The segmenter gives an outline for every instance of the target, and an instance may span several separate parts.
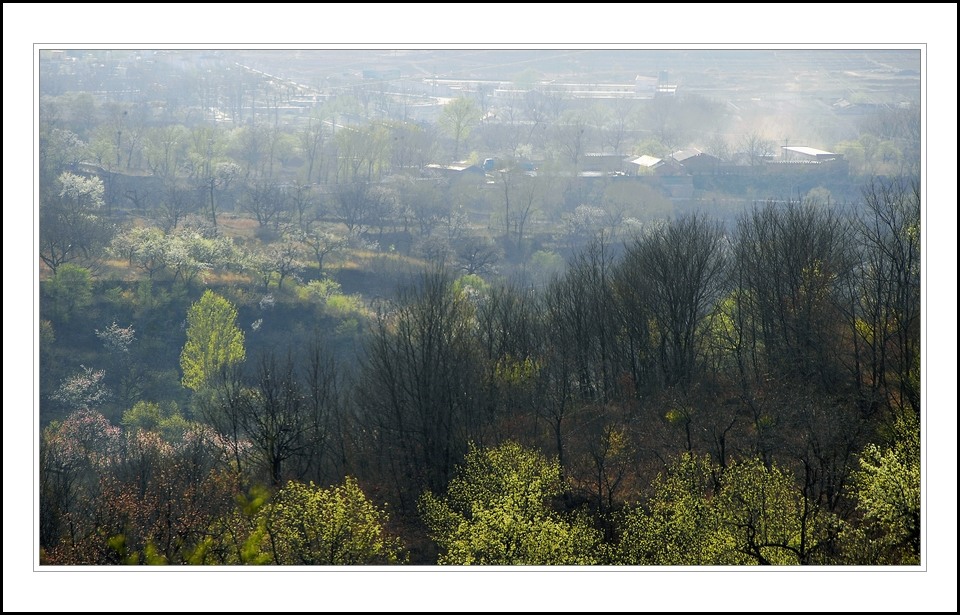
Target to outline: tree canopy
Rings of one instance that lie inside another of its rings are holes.
[[[401,556],[400,544],[398,540],[387,535],[383,525],[388,521],[388,515],[367,498],[354,478],[348,476],[342,485],[323,490],[312,483],[307,485],[292,481],[282,488],[260,512],[267,531],[262,546],[272,553],[275,563],[301,565],[348,565],[397,563]]]
[[[484,450],[472,447],[457,475],[450,483],[445,498],[426,492],[420,501],[420,509],[432,536],[444,551],[437,561],[441,564],[514,565],[565,565],[598,563],[599,532],[593,529],[583,516],[561,514],[551,509],[550,500],[563,492],[559,463],[512,441],[498,447]]]
[[[199,390],[213,378],[221,368],[228,367],[242,362],[245,358],[244,333],[236,326],[237,310],[228,300],[209,290],[187,311],[187,339],[180,358],[184,386],[194,390]]]

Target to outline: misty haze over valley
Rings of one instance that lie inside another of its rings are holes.
[[[38,50],[39,488],[39,544],[41,565],[332,565],[919,566],[921,559],[921,49],[92,49],[44,47]]]

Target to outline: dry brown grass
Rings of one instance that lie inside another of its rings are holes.
[[[255,232],[259,226],[255,219],[234,214],[222,214],[217,217],[218,223],[218,227],[223,234],[235,238],[242,238],[246,240],[250,240],[255,238]]]
[[[138,281],[146,276],[142,271],[130,266],[127,260],[119,258],[102,260],[98,268],[97,275],[100,279],[114,280],[127,282]]]
[[[225,285],[248,285],[254,283],[253,278],[249,275],[233,272],[219,271],[221,272],[207,272],[204,279],[208,284]]]
[[[343,270],[368,270],[372,268],[374,262],[379,259],[412,267],[423,267],[429,264],[422,259],[397,253],[385,252],[378,252],[369,250],[357,249],[352,249],[344,252],[338,265],[338,269]]]

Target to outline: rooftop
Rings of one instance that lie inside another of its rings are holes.
[[[838,154],[831,152],[814,148],[803,146],[782,146],[781,149],[791,152],[809,156],[837,156]]]
[[[647,155],[643,155],[639,157],[630,161],[632,163],[640,166],[647,167],[652,167],[660,163],[662,159],[653,156]]]
[[[672,158],[679,162],[682,162],[688,159],[705,154],[701,150],[694,148],[682,150],[676,152],[672,154]]]

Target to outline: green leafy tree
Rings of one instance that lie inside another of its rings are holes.
[[[465,140],[473,128],[479,121],[479,110],[472,99],[464,97],[459,97],[445,105],[440,117],[440,127],[454,139],[454,147],[453,156],[454,160],[458,160],[461,143]]]
[[[312,482],[308,485],[292,481],[282,488],[260,512],[266,531],[261,545],[271,553],[276,564],[302,565],[352,565],[397,563],[401,557],[401,545],[398,539],[388,536],[384,528],[389,516],[367,498],[354,478],[347,477],[342,485],[326,489],[319,488]]]
[[[894,428],[894,444],[886,449],[872,443],[867,446],[860,457],[860,469],[855,476],[858,509],[863,515],[863,521],[853,538],[858,559],[868,559],[857,563],[911,565],[920,563],[921,514],[921,482],[920,431],[919,420],[913,412],[905,411],[898,416]]]
[[[223,368],[241,363],[245,359],[244,334],[236,325],[237,310],[228,300],[208,289],[200,299],[189,308],[187,318],[187,340],[181,354],[180,361],[183,372],[183,385],[195,391],[202,388]]]
[[[548,507],[550,500],[564,492],[559,463],[512,441],[492,449],[480,449],[472,446],[456,477],[450,483],[446,496],[441,498],[428,491],[420,498],[420,510],[432,537],[442,547],[439,564],[480,565],[560,565],[595,564],[600,562],[600,535],[582,514],[564,516]]]
[[[90,270],[71,263],[67,263],[60,266],[49,282],[45,283],[46,297],[49,301],[49,313],[58,322],[67,322],[78,312],[91,304],[93,296],[92,291],[93,287]]]
[[[614,552],[614,560],[620,564],[646,565],[789,565],[826,563],[824,553],[840,524],[831,514],[810,508],[793,476],[775,465],[768,467],[756,458],[733,462],[723,470],[708,458],[685,453],[670,466],[666,474],[656,478],[651,498],[645,507],[630,509],[620,519],[621,539]]]
[[[811,515],[806,509],[803,496],[792,474],[774,465],[767,468],[760,459],[753,458],[731,464],[723,474],[722,485],[714,503],[718,510],[727,546],[723,563],[775,565],[790,565],[818,563],[815,559],[833,524],[830,514]]]
[[[137,430],[154,431],[158,429],[163,417],[163,412],[159,404],[147,401],[139,401],[132,407],[123,413],[122,417],[121,424],[125,429],[133,431]]]
[[[646,507],[637,506],[626,509],[619,517],[621,538],[614,551],[614,562],[626,565],[710,565],[720,563],[723,544],[718,515],[710,503],[712,492],[711,471],[713,467],[709,457],[684,452],[675,460],[666,473],[657,476],[652,487],[653,494]]]
[[[163,405],[153,402],[140,400],[122,415],[121,424],[124,429],[132,433],[140,430],[159,433],[163,441],[172,443],[181,442],[185,435],[196,429],[197,425],[185,419],[174,402],[168,402]]]

